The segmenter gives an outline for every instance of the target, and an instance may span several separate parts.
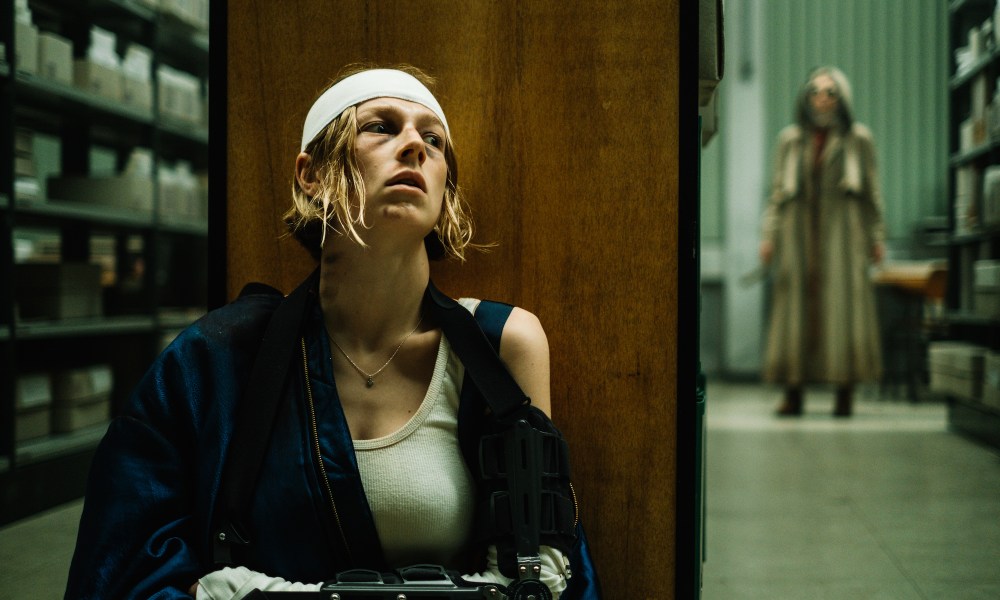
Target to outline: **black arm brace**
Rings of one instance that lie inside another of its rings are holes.
[[[499,422],[495,424],[497,431],[484,435],[480,442],[480,495],[485,523],[481,523],[479,529],[482,540],[497,545],[499,568],[504,575],[516,579],[537,575],[539,545],[551,546],[568,555],[574,539],[576,516],[571,487],[567,444],[544,414],[528,406],[519,419],[509,424]]]

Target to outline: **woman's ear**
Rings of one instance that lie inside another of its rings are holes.
[[[311,156],[305,152],[300,152],[297,157],[295,163],[295,173],[296,179],[301,189],[310,197],[315,196],[319,186],[315,173],[311,167]]]

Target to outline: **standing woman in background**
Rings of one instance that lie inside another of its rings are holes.
[[[877,379],[882,373],[874,291],[868,273],[871,262],[879,263],[884,255],[884,227],[873,140],[868,127],[854,121],[850,85],[844,73],[832,66],[813,69],[797,98],[796,122],[779,133],[770,198],[764,217],[760,256],[763,263],[772,266],[772,301],[763,379],[785,385],[785,399],[776,414],[784,416],[802,415],[804,384],[823,383],[836,385],[835,416],[851,416],[854,384]]]

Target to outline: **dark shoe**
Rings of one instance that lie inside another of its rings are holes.
[[[776,411],[776,416],[800,416],[803,412],[803,395],[800,388],[787,388],[785,394],[784,402],[780,405]]]
[[[837,388],[833,416],[838,417],[849,417],[852,415],[853,409],[852,389],[848,387]]]

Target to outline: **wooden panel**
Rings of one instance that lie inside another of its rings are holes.
[[[465,265],[443,263],[434,267],[434,279],[450,294],[506,299],[536,312],[546,327],[551,346],[554,417],[570,440],[583,515],[608,598],[672,598],[674,574],[677,289],[678,1],[634,2],[623,8],[600,0],[510,2],[346,3],[334,10],[319,0],[293,3],[247,3],[229,13],[229,290],[232,295],[248,280],[263,280],[289,290],[313,265],[292,240],[280,240],[280,216],[287,205],[301,122],[314,96],[343,64],[354,61],[410,62],[439,77],[438,96],[449,118],[461,167],[461,178],[479,227],[479,239],[500,244],[490,254],[474,254]]]

